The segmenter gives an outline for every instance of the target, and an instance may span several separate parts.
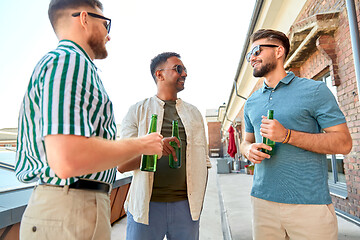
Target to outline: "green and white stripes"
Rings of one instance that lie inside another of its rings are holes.
[[[44,56],[36,66],[31,77],[29,85],[21,106],[19,118],[16,163],[15,167],[17,178],[23,182],[35,181],[39,178],[48,183],[61,185],[70,184],[75,181],[75,178],[59,179],[47,164],[44,141],[45,135],[58,134],[69,134],[90,137],[95,136],[114,140],[116,136],[116,128],[112,104],[97,73],[97,68],[82,48],[73,42],[67,40],[59,41],[58,48]],[[115,180],[116,169],[109,170],[80,177],[111,183]]]

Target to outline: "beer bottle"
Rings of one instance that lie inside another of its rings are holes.
[[[265,144],[271,147],[273,149],[270,151],[266,149],[262,149],[262,153],[263,152],[267,154],[272,155],[274,154],[275,142],[267,138],[263,137],[262,139],[264,144]],[[267,117],[270,120],[274,119],[273,118],[274,110],[268,110]]]
[[[172,154],[169,155],[169,164],[170,168],[180,168],[181,166],[181,147],[180,147],[179,148],[177,143],[173,141],[174,142],[170,142],[170,144],[174,149],[176,153],[177,161],[174,161],[174,158]],[[175,119],[172,123],[172,137],[177,137],[180,142],[180,146],[181,146],[181,141],[179,135],[178,121],[176,120]]]
[[[155,155],[142,155],[141,163],[141,167],[140,170],[143,171],[155,172],[156,171],[157,157],[159,156]],[[152,114],[150,125],[148,133],[150,134],[151,133],[156,132],[157,128],[157,116],[156,114]]]

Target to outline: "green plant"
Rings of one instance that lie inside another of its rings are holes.
[[[248,169],[249,170],[254,170],[254,166],[255,167],[252,163],[251,165],[245,165],[244,167]]]

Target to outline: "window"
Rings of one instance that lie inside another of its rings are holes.
[[[345,176],[344,167],[344,156],[340,154],[332,155],[328,154],[327,156],[328,176],[328,181],[330,189],[331,194],[342,198],[346,198],[347,196],[346,180]],[[319,78],[318,80],[325,82],[327,86],[333,94],[335,96],[336,100],[338,100],[337,95],[337,87],[333,86],[330,73],[326,73],[326,74]]]
[[[335,97],[338,102],[337,93],[337,87],[332,84],[331,76],[330,73],[325,74],[322,78],[318,79],[326,83],[327,87],[328,87]]]
[[[343,161],[344,157],[345,156],[338,154],[334,155],[327,155],[328,174],[328,178],[329,182],[331,182],[335,184],[339,182],[342,183],[346,184],[346,182],[344,170],[344,165]]]

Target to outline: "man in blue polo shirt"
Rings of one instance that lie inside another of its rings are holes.
[[[297,77],[291,72],[285,73],[284,62],[289,50],[289,40],[283,32],[267,29],[260,29],[251,36],[252,50],[245,56],[253,68],[253,76],[265,78],[263,87],[252,94],[245,104],[244,115],[246,132],[244,141],[241,146],[241,151],[247,159],[255,164],[255,172],[251,194],[253,207],[253,239],[295,239],[337,240],[337,221],[327,183],[327,169],[326,154],[348,154],[352,147],[352,141],[344,116],[339,108],[333,95],[323,82]],[[271,156],[261,151],[262,148],[272,150],[269,146],[262,143],[262,137],[268,138],[276,142],[274,149],[275,153]],[[265,117],[268,109],[274,109],[274,119],[270,120]]]

